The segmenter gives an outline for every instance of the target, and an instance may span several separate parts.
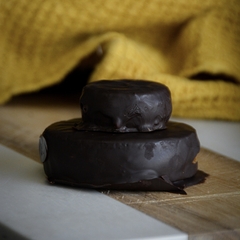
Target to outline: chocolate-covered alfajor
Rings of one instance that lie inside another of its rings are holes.
[[[195,129],[184,123],[168,122],[171,112],[171,99],[169,89],[165,86],[151,81],[135,80],[105,80],[86,85],[79,100],[84,117],[76,119],[54,123],[45,129],[40,138],[39,145],[40,155],[44,166],[44,170],[50,182],[90,188],[103,189],[138,190],[165,191],[180,191],[186,186],[195,184],[204,180],[205,174],[198,171],[196,157],[200,149],[199,141]]]
[[[77,128],[84,130],[111,132],[150,132],[152,131],[166,128],[166,124],[170,117],[172,110],[171,98],[169,89],[165,85],[150,81],[136,80],[104,80],[91,83],[85,86],[80,97],[80,104],[82,112],[82,121]]]

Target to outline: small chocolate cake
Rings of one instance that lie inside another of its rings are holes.
[[[82,122],[77,126],[81,130],[99,131],[110,132],[149,132],[160,129],[165,129],[172,111],[171,98],[169,89],[164,85],[154,82],[139,80],[104,80],[91,83],[84,87],[80,100],[80,104],[82,112]]]
[[[200,149],[199,142],[195,130],[186,124],[171,122],[167,123],[167,129],[148,133],[125,133],[127,134],[97,132],[79,131],[74,128],[81,119],[73,119],[73,120],[57,122],[49,126],[42,134],[40,144],[41,154],[45,172],[50,182],[63,183],[85,187],[99,188],[132,189],[137,186],[139,190],[142,190],[147,179],[148,190],[163,190],[161,184],[153,185],[157,180],[161,182],[165,181],[174,186],[173,182],[193,177],[197,171],[197,164],[194,160]]]
[[[139,80],[104,80],[86,85],[80,99],[82,118],[74,119],[55,123],[46,128],[40,138],[39,145],[40,154],[48,180],[52,183],[58,183],[90,188],[105,189],[171,191],[181,191],[186,186],[192,185],[203,181],[206,175],[198,170],[198,165],[195,159],[200,149],[200,146],[195,129],[185,124],[172,122],[168,122],[172,110],[170,92],[166,86],[154,82]]]

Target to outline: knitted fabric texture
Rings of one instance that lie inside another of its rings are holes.
[[[153,0],[149,1],[115,0],[95,1],[73,0],[66,1],[48,0],[35,0],[31,1],[23,0],[0,0],[0,27],[1,31],[0,44],[0,103],[4,103],[17,94],[38,90],[59,82],[85,58],[100,49],[101,59],[95,66],[89,81],[96,81],[102,79],[120,79],[124,78],[137,79],[146,79],[162,83],[169,87],[172,94],[173,116],[215,119],[240,120],[240,0],[209,0],[205,1],[193,0]]]

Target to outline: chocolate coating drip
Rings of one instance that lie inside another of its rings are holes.
[[[84,87],[80,100],[80,105],[82,112],[82,120],[77,127],[80,130],[114,132],[149,132],[161,129],[165,129],[171,114],[172,109],[170,91],[166,86],[155,82],[139,80],[103,80],[98,82],[90,83]]]
[[[82,119],[73,119],[73,120],[58,122],[51,125],[44,131],[41,138],[44,138],[45,149],[47,149],[44,165],[44,169],[49,181],[70,184],[84,187],[117,189],[162,190],[167,190],[171,191],[179,186],[174,186],[174,182],[193,177],[197,171],[197,164],[194,160],[200,149],[199,142],[195,130],[186,124],[171,122],[167,123],[167,129],[148,133],[124,133],[126,134],[97,132],[79,131],[74,128]]]

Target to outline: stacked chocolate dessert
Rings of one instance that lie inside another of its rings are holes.
[[[195,129],[188,125],[169,121],[172,109],[170,90],[165,86],[155,82],[139,80],[103,80],[85,85],[80,100],[80,104],[82,112],[82,118],[58,122],[47,127],[41,136],[39,147],[41,159],[49,182],[101,189],[176,191],[181,191],[185,186],[195,184],[204,180],[204,176],[197,174],[198,166],[195,158],[200,149],[199,143]]]

